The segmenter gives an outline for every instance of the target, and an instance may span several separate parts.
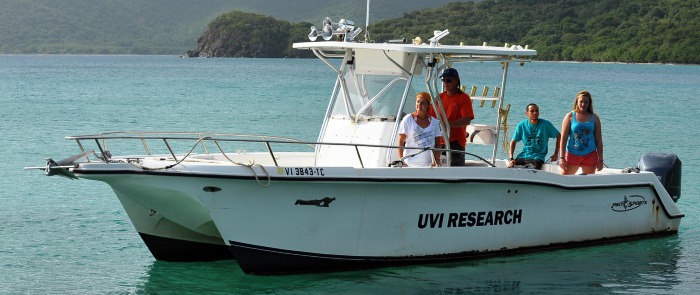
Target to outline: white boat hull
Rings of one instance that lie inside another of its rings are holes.
[[[677,232],[682,215],[653,173],[576,176],[565,176],[534,170],[479,167],[475,168],[394,169],[313,168],[322,170],[324,175],[285,176],[273,179],[270,186],[262,187],[248,177],[232,177],[225,179],[207,179],[204,183],[222,188],[217,193],[198,194],[245,273],[265,274],[334,271],[382,266],[444,261],[504,252],[520,251],[673,233]]]
[[[126,174],[96,174],[78,174],[83,178],[102,181],[110,185],[120,201],[135,228],[156,260],[167,261],[208,261],[233,259],[233,256],[221,237],[205,209],[198,204],[199,200],[159,186],[158,176],[135,176]],[[147,186],[142,182],[148,182]]]

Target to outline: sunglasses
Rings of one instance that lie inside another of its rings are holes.
[[[442,79],[442,82],[447,83],[451,83],[455,80],[449,79]]]

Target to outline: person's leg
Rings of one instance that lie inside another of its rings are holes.
[[[595,174],[596,170],[596,165],[598,161],[598,156],[596,151],[590,153],[583,157],[583,159],[581,163],[582,172],[586,174]]]
[[[582,165],[582,161],[583,163],[584,157],[571,154],[567,152],[565,157],[566,165],[567,163],[567,168],[566,170],[562,170],[562,175],[574,175]]]
[[[587,174],[595,174],[596,170],[596,166],[581,166],[582,172],[582,173]]]
[[[577,165],[567,165],[567,170],[566,170],[561,174],[566,175],[572,175],[576,174],[576,173],[581,166]]]
[[[457,141],[452,141],[454,142],[450,142],[450,150],[454,150],[459,152],[452,152],[451,155],[451,166],[465,166],[465,155],[463,152],[465,151],[465,147],[461,146]]]
[[[528,165],[528,164],[535,168],[536,169],[541,169],[544,162],[544,161],[537,159],[532,159],[516,158],[515,161],[515,165],[521,166]]]
[[[462,153],[453,152],[451,155],[451,166],[465,166],[465,155]]]
[[[537,159],[533,159],[532,161],[534,166],[535,166],[536,169],[541,170],[544,163],[544,161]]]

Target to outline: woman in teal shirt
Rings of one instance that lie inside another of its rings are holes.
[[[566,151],[564,155],[560,155],[559,164],[563,175],[574,175],[580,167],[583,174],[592,174],[603,169],[603,146],[601,125],[599,117],[594,113],[592,97],[588,91],[581,91],[577,94],[574,104],[573,110],[564,117],[562,124],[562,140],[560,144],[560,151]]]

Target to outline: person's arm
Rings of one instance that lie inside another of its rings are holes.
[[[570,132],[571,121],[571,117],[572,113],[570,111],[564,118],[562,124],[562,131],[560,137],[559,151],[560,153],[559,160],[559,164],[560,168],[566,171],[568,166],[564,157],[566,153],[566,147]]]
[[[450,121],[449,122],[450,128],[461,127],[465,127],[470,124],[470,122],[475,118],[471,117],[466,116],[468,117],[463,117],[456,120]]]
[[[435,162],[436,160],[435,166],[440,166],[440,160],[441,152],[439,151],[434,151],[434,156]],[[436,136],[435,139],[435,148],[440,148],[440,140],[441,136]]]
[[[597,168],[598,172],[604,168],[603,145],[602,134],[601,124],[598,116],[594,114],[595,122],[595,129],[594,133],[596,144],[596,150],[598,154],[598,159]]]
[[[515,161],[514,158],[514,153],[517,142],[515,140],[511,140],[509,150],[509,155],[508,166],[509,168],[514,166]]]
[[[406,134],[399,134],[398,142],[398,146],[400,146],[400,148],[397,149],[398,153],[399,160],[401,160],[403,158],[404,154],[404,150],[402,147],[405,146],[405,143],[407,136]]]
[[[474,118],[474,114],[472,106],[472,102],[471,99],[466,99],[465,99],[460,107],[459,112],[461,116],[460,118],[455,120],[449,121],[450,128],[461,127],[465,127],[471,123]],[[455,139],[450,139],[453,140]]]
[[[557,134],[556,139],[555,149],[554,153],[551,158],[552,163],[553,162],[558,160],[559,158],[560,150],[561,134]]]

